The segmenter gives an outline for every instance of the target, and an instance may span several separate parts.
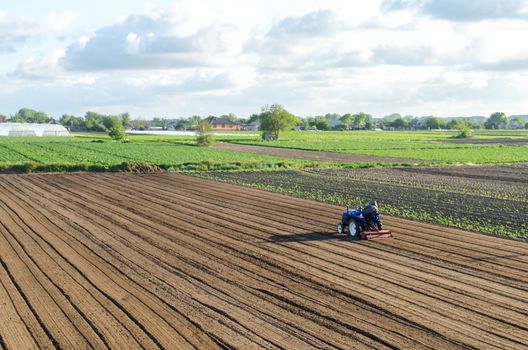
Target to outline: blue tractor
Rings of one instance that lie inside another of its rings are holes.
[[[337,234],[347,233],[352,238],[374,239],[387,238],[392,237],[392,232],[388,230],[383,230],[383,225],[381,219],[381,215],[378,209],[376,201],[368,205],[364,208],[357,208],[352,210],[347,206],[344,212],[343,211],[341,222],[338,223],[337,228]]]

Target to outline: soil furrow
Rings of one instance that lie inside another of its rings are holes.
[[[91,236],[91,233],[77,226],[77,222],[72,221],[70,220],[66,220],[68,221],[70,225],[74,224],[74,228],[80,232],[84,232],[87,236]],[[52,212],[51,213],[47,213],[44,215],[58,216],[60,218],[61,214],[57,212]],[[92,247],[88,249],[91,253],[95,254],[100,258],[102,257],[93,251],[94,247]],[[91,245],[91,241],[85,241],[82,243],[85,247],[89,247],[86,245]],[[42,206],[38,209],[43,210],[42,208],[47,207],[49,207],[49,203],[47,203],[42,205]],[[68,232],[72,230],[65,227],[63,227],[64,232]],[[131,277],[135,276],[131,276],[126,273],[121,272],[123,276]],[[118,298],[122,301],[127,300],[127,298],[123,296],[123,297]],[[53,224],[60,224],[60,220],[56,220]],[[103,249],[102,252],[104,253],[108,253],[108,250]],[[99,265],[99,268],[103,268],[106,266],[104,265]],[[145,281],[141,280],[139,281],[133,281],[136,282],[140,282],[144,283]],[[81,238],[77,236],[73,238],[76,239]],[[77,254],[83,255],[82,251]],[[123,282],[120,282],[119,285],[123,285]],[[121,308],[123,308],[123,306],[119,305],[117,305]],[[161,313],[167,315],[165,311]],[[115,268],[117,268],[117,266],[116,266],[111,265]],[[179,324],[178,322],[174,322],[172,323]],[[213,346],[209,346],[209,348],[213,348]],[[107,283],[107,286],[112,285]],[[27,204],[31,205],[31,202]],[[158,289],[156,292],[160,292]],[[200,336],[198,333],[196,336]],[[87,270],[90,271],[91,273],[91,270]]]
[[[131,319],[154,343],[160,346],[159,339],[157,339],[159,335],[168,332],[161,329],[165,327],[169,327],[174,330],[171,332],[173,333],[172,337],[167,336],[166,341],[166,347],[170,348],[171,344],[174,345],[178,339],[175,336],[174,329],[166,322],[158,324],[150,322],[154,327],[154,331],[152,333],[146,329],[144,323],[139,320],[153,312],[147,305],[148,311],[140,309],[144,309],[143,304],[133,297],[127,292],[121,289],[122,282],[114,283],[110,283],[102,284],[107,288],[114,293],[117,293],[117,298],[111,296],[100,288],[94,285],[100,293],[104,294],[108,299]],[[87,277],[94,274],[91,268],[83,269],[84,272],[79,271],[87,280],[91,278]],[[169,318],[173,318],[172,323],[183,327],[181,328],[186,330],[186,326],[178,322],[174,322],[174,314]],[[189,343],[180,338],[182,346]],[[42,203],[42,207],[49,207],[49,202],[47,203]],[[63,243],[59,241],[60,244],[58,246],[64,249]],[[104,277],[103,281],[107,279],[107,276],[96,275],[99,277]],[[133,316],[132,310],[135,310],[133,314],[140,315],[140,317]],[[80,262],[85,262],[88,260],[83,258]],[[63,232],[66,233],[72,230],[67,229]],[[98,281],[98,279],[94,278],[96,282],[102,283],[102,281]],[[72,224],[76,219],[70,219]],[[49,236],[48,242],[53,242]],[[82,263],[78,266],[85,267]],[[104,267],[102,264],[99,268]],[[127,275],[119,275],[123,277]],[[157,334],[156,338],[153,334]],[[148,297],[146,300],[151,300]],[[74,261],[71,258],[70,261]],[[139,306],[139,309],[135,309]]]
[[[111,230],[116,235],[119,229],[118,228],[114,226],[115,227],[107,227],[103,228],[106,229]],[[115,249],[118,251],[126,251],[128,247],[122,246]],[[138,255],[132,260],[137,261],[143,259],[144,257],[140,255]],[[128,257],[135,255],[135,251],[131,250],[128,254],[124,254]],[[149,261],[145,261],[140,265],[145,266],[146,266],[150,263]],[[103,220],[104,224],[102,224],[107,226],[109,225],[107,221]],[[220,283],[219,281],[215,281],[211,284],[214,285]],[[239,300],[244,300],[244,298],[240,296]],[[176,285],[182,284],[181,280],[178,284],[177,282]],[[106,244],[112,245],[112,243],[106,242]],[[250,305],[248,305],[248,311],[250,311]],[[313,335],[314,334],[318,334],[319,333],[314,331]],[[263,307],[263,309],[267,309],[267,307]],[[141,243],[137,241],[138,245]],[[305,333],[304,338],[306,338],[306,334]],[[85,209],[89,209],[86,206]],[[286,320],[282,320],[283,323]],[[123,261],[123,263],[127,263],[125,262]],[[192,271],[190,274],[192,275]],[[301,320],[297,320],[297,322],[299,321]],[[233,293],[234,291],[230,292]],[[267,316],[271,316],[271,313],[270,315]],[[270,320],[267,321],[270,322]]]
[[[16,349],[38,349],[37,343],[26,326],[19,314],[16,307],[4,286],[4,282],[0,278],[0,298],[1,302],[0,323],[0,347],[5,349],[9,348]],[[5,342],[3,336],[7,339],[9,345]]]
[[[510,289],[505,295],[510,298],[512,297],[512,292]],[[230,206],[227,202],[222,203],[222,207],[227,208]],[[479,280],[479,283],[478,287],[482,289],[482,280]],[[139,186],[135,187],[135,190],[138,192],[141,186],[140,184]],[[240,208],[239,211],[241,212],[245,212],[246,207],[244,208]],[[207,198],[200,198],[200,201],[207,201]],[[329,249],[334,249],[337,247],[339,250],[339,247],[334,245],[334,246]],[[259,218],[264,217],[266,217],[263,215],[259,215]],[[295,223],[289,223],[289,225],[295,225]],[[187,202],[192,202],[192,200],[187,200]],[[258,221],[258,218],[253,219]],[[252,217],[248,217],[248,221],[250,218]],[[326,244],[326,242],[324,243],[320,243],[322,244]],[[523,299],[521,300],[524,300],[524,296],[522,297]],[[187,203],[185,206],[188,207]],[[269,219],[274,219],[272,218],[271,218]],[[245,224],[248,225],[248,223]],[[168,199],[167,197],[166,200]],[[281,216],[282,218],[282,213]]]
[[[17,238],[18,242],[26,254],[36,266],[39,266],[44,273],[54,284],[75,309],[105,344],[113,348],[121,348],[125,343],[127,348],[134,346],[144,347],[134,342],[132,332],[136,333],[139,330],[134,328],[131,331],[122,329],[120,321],[126,325],[129,320],[123,318],[127,316],[120,312],[107,301],[101,293],[98,293],[86,283],[81,276],[74,276],[79,273],[72,269],[68,269],[64,261],[61,256],[57,254],[53,254],[53,250],[46,249],[44,241],[37,236],[34,238],[31,231],[26,231],[27,235]],[[24,223],[31,218],[24,218],[20,217],[19,223]],[[106,326],[102,329],[98,329],[95,322],[100,322],[100,324]],[[19,207],[16,214],[21,215],[25,210]],[[114,318],[112,313],[119,314],[118,318]],[[29,241],[22,244],[22,240]]]
[[[209,349],[260,348],[397,349],[483,348],[524,349],[528,335],[528,287],[528,247],[523,243],[389,217],[383,221],[394,231],[394,239],[361,243],[337,236],[332,233],[343,208],[178,174],[150,174],[0,175],[0,303],[6,311],[0,318],[16,321],[0,326],[0,348],[14,348],[17,341],[39,348],[149,348]]]
[[[506,263],[502,264],[493,263],[489,262],[490,263],[485,262],[485,264],[480,264],[485,270],[489,272],[496,269],[501,266],[506,269],[510,269],[512,267]],[[406,235],[413,235],[424,236],[422,231],[420,234],[421,224],[415,230],[409,228],[408,221],[406,221],[407,225],[400,233],[404,231]],[[464,255],[467,259],[468,262],[475,258],[479,259],[483,257],[486,258],[490,256],[486,255],[477,257],[470,255]],[[303,212],[309,213],[310,208],[303,207],[298,215],[303,218]],[[385,223],[387,224],[387,227],[390,227],[393,218],[386,217]],[[470,246],[466,246],[464,251],[469,251],[474,250],[475,245]],[[334,226],[335,226],[336,219],[333,220],[332,227],[328,229],[330,233],[335,230]],[[423,245],[428,245],[435,244],[434,241],[426,240]],[[518,276],[523,277],[527,274],[523,272],[519,273],[518,272]],[[337,217],[341,214],[338,212],[336,213],[334,208],[334,217]],[[470,266],[475,267],[476,264],[466,263]],[[483,253],[489,254],[491,252],[489,250]],[[315,214],[310,217],[317,216],[321,216]],[[460,260],[460,263],[464,263],[464,260]],[[499,277],[503,273],[498,272]],[[452,237],[448,237],[448,240],[452,239]],[[503,246],[501,249],[502,250],[506,249]],[[325,224],[329,224],[326,220]],[[483,235],[475,235],[478,237]],[[498,250],[494,250],[495,253]],[[518,255],[519,253],[513,253]],[[507,242],[507,240],[503,240]],[[496,256],[499,257],[499,255]]]

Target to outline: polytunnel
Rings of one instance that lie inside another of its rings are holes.
[[[0,136],[69,136],[70,134],[66,128],[59,124],[47,124],[25,123],[0,123]]]

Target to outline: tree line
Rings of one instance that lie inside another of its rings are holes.
[[[379,118],[374,118],[369,114],[362,112],[354,114],[348,113],[342,115],[333,113],[302,118],[295,116],[278,104],[263,107],[260,113],[252,115],[246,118],[238,117],[233,113],[220,115],[230,122],[239,124],[243,128],[260,128],[263,116],[271,113],[280,114],[288,120],[289,127],[299,130],[373,130],[377,128],[383,129],[406,130],[459,129],[462,123],[469,129],[510,129],[528,128],[528,123],[524,116],[516,116],[508,117],[504,112],[495,112],[487,118],[482,117],[460,118],[445,118],[434,116],[405,116],[395,113]],[[25,108],[23,108],[9,118],[2,117],[6,122],[27,123],[60,123],[71,131],[84,131],[109,132],[118,122],[126,129],[144,130],[155,127],[165,130],[198,130],[201,121],[208,118],[196,115],[186,118],[163,118],[157,117],[151,120],[137,118],[132,120],[128,112],[115,115],[107,115],[91,111],[86,112],[83,117],[74,116],[65,114],[57,120],[43,112]]]

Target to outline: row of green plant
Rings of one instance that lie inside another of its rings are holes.
[[[460,229],[487,234],[516,238],[528,238],[528,233],[515,231],[510,225],[504,225],[500,223],[496,223],[483,225],[480,221],[477,222],[468,218],[455,215],[448,215],[437,213],[432,214],[422,210],[414,210],[406,208],[401,208],[390,205],[384,205],[383,210],[384,214],[423,222],[427,222]],[[344,206],[352,204],[358,207],[364,205],[365,202],[345,196],[334,195],[330,195],[322,191],[301,191],[277,185],[266,185],[234,180],[228,181],[222,180],[225,182],[272,192],[279,193],[295,197]],[[220,180],[213,174],[199,173],[198,176],[215,180]]]
[[[184,171],[199,172],[222,171],[263,170],[288,169],[298,168],[302,165],[282,161],[276,162],[230,162],[222,163],[211,161],[192,162],[177,164],[156,164],[132,161],[115,164],[89,163],[40,163],[36,162],[12,163],[0,163],[0,173],[27,174],[31,173],[66,172],[122,172],[145,173],[152,173],[160,171]],[[319,164],[312,164],[308,163],[301,166],[304,168],[317,167]]]
[[[357,181],[363,183],[369,183],[373,186],[380,184],[385,184],[397,187],[410,187],[421,190],[425,193],[432,191],[440,191],[444,193],[452,193],[456,195],[465,194],[472,196],[484,197],[488,199],[499,199],[524,203],[528,197],[528,189],[523,180],[528,178],[528,167],[524,165],[517,165],[513,166],[483,166],[469,167],[429,168],[403,167],[368,169],[354,168],[347,171],[341,171],[340,169],[306,170],[318,175],[322,174],[334,177],[339,181]],[[501,179],[508,182],[507,187],[500,183]],[[497,181],[498,185],[491,186],[492,181]],[[500,172],[501,176],[493,176],[495,172]],[[520,205],[518,211],[523,211]],[[482,174],[490,176],[478,176]]]
[[[402,158],[411,158],[434,162],[455,163],[501,163],[524,162],[528,161],[528,145],[492,144],[473,144],[469,143],[455,144],[445,142],[453,137],[453,133],[409,132],[377,132],[354,131],[350,132],[290,132],[282,134],[281,140],[272,142],[259,140],[237,140],[231,142],[263,146],[307,150],[334,152]]]
[[[93,163],[109,165],[122,163],[124,161],[139,161],[154,164],[172,164],[195,163],[206,161],[212,161],[217,163],[240,162],[279,162],[287,160],[283,158],[207,148],[198,147],[188,144],[160,142],[154,143],[139,143],[93,142],[86,140],[82,142],[68,138],[61,140],[54,139],[47,142],[43,140],[28,140],[24,142],[4,142],[4,139],[0,139],[0,163],[17,163],[29,161],[40,163]],[[292,162],[305,163],[301,160]]]
[[[187,163],[199,163],[205,161],[210,161],[220,164],[226,164],[236,162],[251,162],[270,163],[287,162],[294,167],[303,168],[308,161],[294,160],[278,157],[195,146],[194,138],[187,138],[168,136],[131,136],[128,143],[113,142],[107,135],[84,135],[84,136],[64,138],[56,137],[33,138],[29,137],[0,137],[0,164],[23,164],[27,162],[34,162],[42,164],[81,164],[114,165],[129,161],[145,162],[151,164],[177,166]],[[422,159],[422,166],[457,163],[507,163],[528,161],[528,146],[449,144],[441,141],[451,138],[449,134],[426,132],[367,132],[290,132],[282,134],[282,140],[277,142],[260,141],[257,137],[240,136],[240,132],[218,137],[225,141],[279,147],[373,155]],[[384,162],[332,164],[320,164],[319,167],[349,168],[381,166],[388,167],[407,164],[404,160],[398,164]]]
[[[322,169],[320,174],[296,171],[254,172],[223,172],[197,173],[198,176],[278,193],[340,205],[361,206],[373,200],[378,200],[383,213],[400,217],[478,232],[515,238],[528,239],[528,230],[527,213],[518,209],[528,205],[526,197],[515,200],[493,198],[467,193],[463,190],[456,192],[456,182],[451,183],[454,190],[450,192],[420,188],[416,188],[411,184],[399,185],[361,181],[356,178],[338,177]],[[499,191],[508,184],[487,183],[481,180],[481,186],[495,187]],[[347,170],[335,170],[346,174]],[[442,177],[439,181],[449,181]]]
[[[217,149],[209,147],[197,147],[194,141],[175,138],[147,137],[141,136],[133,137],[126,143],[112,141],[108,136],[84,136],[67,138],[55,137],[6,137],[0,138],[0,164],[6,172],[8,168],[19,167],[26,163],[49,164],[59,164],[80,165],[83,170],[90,167],[85,165],[99,166],[103,168],[107,166],[114,166],[123,162],[141,162],[161,166],[178,168],[183,164],[201,164],[205,162],[212,162],[216,164],[224,164],[224,169],[251,169],[250,164],[263,164],[255,168],[270,168],[267,164],[289,164],[288,168],[325,167],[335,168],[376,167],[388,167],[409,165],[404,162],[390,163],[379,162],[341,163],[317,162],[302,160]],[[232,165],[237,163],[246,164],[243,166]],[[203,166],[197,166],[196,169],[203,169]],[[63,167],[68,169],[73,167]]]

